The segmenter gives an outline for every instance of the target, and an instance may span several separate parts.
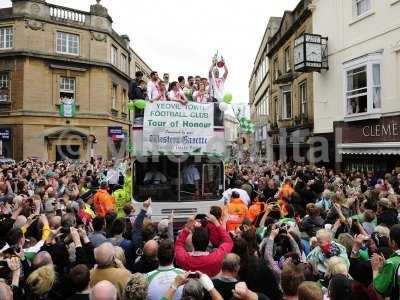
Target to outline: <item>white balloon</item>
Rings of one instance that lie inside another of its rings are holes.
[[[224,112],[227,110],[228,110],[229,106],[227,103],[223,102],[222,101],[219,105],[219,109]]]

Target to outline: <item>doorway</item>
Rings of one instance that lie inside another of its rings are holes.
[[[79,160],[80,158],[80,145],[56,145],[56,161],[69,160]]]

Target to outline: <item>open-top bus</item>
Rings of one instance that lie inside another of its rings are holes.
[[[133,198],[139,205],[149,197],[152,197],[152,219],[156,222],[168,217],[173,211],[175,220],[181,222],[194,215],[208,213],[211,205],[223,206],[222,195],[224,191],[224,163],[225,141],[222,114],[219,110],[218,105],[190,103],[186,106],[176,102],[148,102],[144,112],[144,117],[136,117],[132,129],[132,139],[135,151],[132,169],[132,184]]]

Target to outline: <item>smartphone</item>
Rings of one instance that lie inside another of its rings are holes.
[[[193,272],[191,272],[189,273],[187,278],[192,279],[199,279],[200,277],[199,273]]]

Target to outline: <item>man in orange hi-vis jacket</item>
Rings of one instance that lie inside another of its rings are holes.
[[[281,188],[278,193],[279,201],[279,205],[281,209],[281,212],[283,216],[287,216],[289,212],[289,207],[288,207],[294,192],[293,183],[291,179],[287,178],[284,182]]]
[[[247,206],[244,202],[240,197],[239,193],[238,193],[234,191],[231,196],[231,200],[229,202],[227,206],[228,219],[226,223],[227,231],[235,231],[238,226],[242,223],[244,218],[247,216],[248,210]]]
[[[114,197],[109,194],[107,190],[108,187],[106,182],[102,182],[99,189],[94,196],[93,201],[95,209],[96,215],[101,217],[105,217],[106,215],[110,213],[114,213],[116,210],[115,201]]]

